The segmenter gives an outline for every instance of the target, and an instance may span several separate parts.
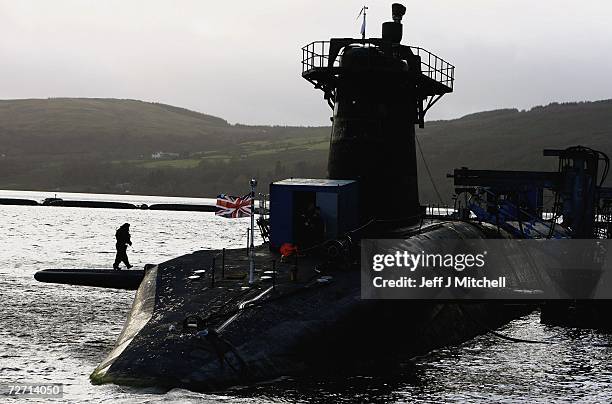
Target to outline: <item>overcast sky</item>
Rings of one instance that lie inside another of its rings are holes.
[[[359,35],[360,22],[355,19],[364,0],[235,0],[231,1],[177,0],[0,0],[0,98],[95,97],[128,98],[167,103],[222,117],[233,123],[268,124],[328,125],[331,111],[322,98],[322,94],[301,78],[301,47],[310,41]],[[428,119],[456,118],[468,113],[505,107],[526,108],[555,101],[612,99],[612,1],[516,0],[411,0],[404,2],[408,9],[404,22],[404,44],[422,46],[456,65],[456,92],[446,96],[429,112]],[[364,2],[368,5],[368,36],[380,36],[380,24],[390,19],[390,1],[372,0]]]

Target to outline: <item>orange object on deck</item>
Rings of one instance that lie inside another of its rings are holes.
[[[295,245],[290,243],[284,243],[280,248],[280,252],[283,258],[284,257],[288,257],[294,254],[297,254],[299,248]]]

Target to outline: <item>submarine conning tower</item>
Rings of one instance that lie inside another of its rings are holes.
[[[423,128],[425,114],[443,95],[453,91],[454,66],[424,49],[400,44],[403,30],[401,20],[407,9],[396,2],[392,7],[393,21],[382,24],[382,38],[333,38],[328,41],[315,41],[303,47],[302,76],[324,92],[324,97],[334,112],[328,164],[328,178],[338,180],[358,180],[359,187],[359,211],[362,224],[374,219],[413,223],[420,220],[422,209],[419,202],[415,143],[415,123]]]

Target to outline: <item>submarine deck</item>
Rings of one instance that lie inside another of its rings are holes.
[[[249,285],[248,278],[249,258],[246,249],[225,249],[225,259],[223,259],[223,250],[213,250],[199,251],[170,260],[159,266],[158,289],[160,299],[171,300],[173,319],[166,318],[166,320],[181,322],[189,316],[199,316],[206,326],[212,326],[218,329],[227,327],[227,317],[237,311],[242,310],[264,298],[278,297],[325,282],[316,280],[322,276],[316,269],[319,261],[310,257],[291,257],[283,261],[280,254],[270,251],[265,244],[254,249],[255,270],[253,283]],[[296,277],[292,281],[292,272],[296,272]],[[226,322],[219,322],[220,319],[226,319]]]
[[[265,244],[255,247],[254,252],[255,267],[253,284],[248,283],[249,259],[247,249],[203,250],[184,255],[165,262],[158,265],[158,299],[165,304],[172,302],[172,321],[181,321],[188,315],[201,316],[207,326],[220,327],[228,325],[217,323],[215,319],[227,317],[228,313],[243,309],[259,301],[275,299],[294,294],[298,291],[326,285],[338,277],[353,278],[356,282],[349,283],[358,291],[360,287],[359,278],[352,275],[359,265],[345,271],[333,270],[333,277],[320,270],[322,259],[314,254],[305,256],[300,255],[282,258],[280,253],[272,251]],[[423,223],[403,228],[402,236],[413,235],[442,225],[445,220],[427,219]]]

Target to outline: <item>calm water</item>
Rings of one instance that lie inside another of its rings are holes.
[[[556,342],[552,345],[510,343],[486,334],[460,346],[440,350],[406,364],[389,375],[365,375],[335,380],[311,378],[283,379],[260,385],[233,389],[219,394],[200,394],[178,389],[166,393],[115,386],[91,386],[87,377],[115,343],[135,292],[36,283],[32,275],[39,269],[53,267],[110,267],[114,256],[114,229],[124,222],[130,222],[134,246],[128,252],[133,265],[157,263],[197,249],[243,246],[248,219],[228,220],[207,213],[43,207],[0,206],[0,350],[0,384],[32,382],[65,383],[65,399],[72,401],[113,402],[141,401],[158,402],[297,402],[327,401],[334,402],[444,401],[467,402],[491,401],[570,402],[612,402],[612,337],[595,332],[539,325],[537,313],[512,322],[500,331],[510,336]],[[112,200],[147,203],[163,201],[163,198],[115,196]],[[11,197],[29,197],[36,199],[53,196],[46,193],[11,193]],[[0,192],[0,197],[9,197],[6,192]],[[97,195],[86,199],[100,199]]]

